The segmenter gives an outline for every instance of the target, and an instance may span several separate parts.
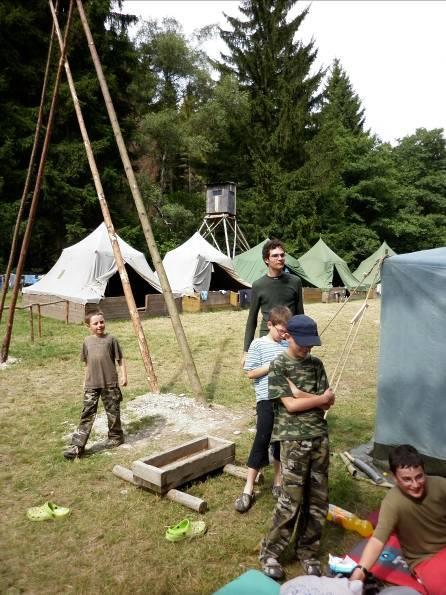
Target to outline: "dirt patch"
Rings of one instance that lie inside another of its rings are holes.
[[[2,363],[0,363],[0,369],[5,369],[11,365],[18,363],[20,360],[17,358],[12,357],[8,357],[6,361]]]
[[[248,425],[254,426],[255,421],[253,408],[245,412],[234,412],[221,405],[215,404],[208,406],[184,395],[147,393],[123,404],[121,408],[121,417],[125,435],[125,444],[120,448],[137,448],[142,447],[150,441],[157,441],[157,448],[169,446],[177,441],[177,437],[189,436],[194,437],[205,435],[212,435],[223,438],[230,438],[247,430]],[[96,417],[91,438],[88,443],[88,449],[96,450],[107,437],[108,428],[106,414],[102,411]]]

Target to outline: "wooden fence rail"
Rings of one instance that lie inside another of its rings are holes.
[[[33,311],[33,307],[36,306],[38,315],[38,337],[41,338],[42,336],[41,308],[47,306],[54,305],[60,303],[65,303],[65,323],[68,324],[69,320],[69,300],[58,300],[45,303],[34,303],[21,306],[15,306],[15,310],[22,310],[29,309],[30,335],[30,341],[34,343],[34,330]],[[9,306],[7,306],[3,309],[9,309]]]

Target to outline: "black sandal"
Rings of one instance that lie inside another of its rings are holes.
[[[262,571],[266,576],[275,580],[282,580],[285,575],[284,571],[277,559],[270,557],[261,562],[262,567]]]
[[[253,492],[253,494],[242,493],[236,500],[234,504],[235,510],[240,513],[244,513],[248,511],[251,507],[255,500],[255,496]]]

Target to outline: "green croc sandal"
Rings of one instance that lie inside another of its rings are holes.
[[[27,518],[32,521],[41,521],[50,520],[55,518],[51,509],[47,503],[43,504],[44,505],[29,508],[26,514]]]
[[[70,514],[70,509],[66,507],[59,506],[56,504],[52,502],[47,502],[48,506],[52,512],[54,518],[62,518]]]
[[[65,517],[69,514],[70,510],[69,508],[60,507],[52,502],[47,502],[43,504],[44,505],[28,508],[26,515],[29,520],[36,521],[41,521],[48,520]]]
[[[190,523],[189,519],[184,519],[176,525],[167,528],[165,536],[167,540],[172,541],[179,541],[185,539],[187,536],[187,532],[189,529]]]
[[[194,522],[190,522],[189,529],[187,533],[187,537],[190,538],[199,537],[205,534],[207,529],[206,525],[204,521],[192,521]]]
[[[188,538],[190,539],[196,537],[202,536],[206,532],[207,528],[204,521],[190,521],[189,519],[185,519],[176,525],[168,528],[165,535],[166,539],[173,542],[180,541]]]

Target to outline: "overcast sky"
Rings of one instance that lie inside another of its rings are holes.
[[[396,139],[414,133],[417,127],[446,129],[446,44],[444,31],[446,24],[446,1],[416,0],[317,0],[312,3],[309,14],[298,31],[305,42],[314,37],[318,50],[318,65],[327,66],[337,57],[346,71],[366,110],[367,126],[384,140],[394,143]],[[237,17],[239,2],[227,0],[124,0],[123,12],[149,18],[173,17],[182,24],[186,35],[191,35],[195,29],[213,23],[227,27],[223,12]],[[206,43],[205,50],[214,56],[225,47],[218,41]],[[292,14],[301,11],[309,2],[298,1]]]

